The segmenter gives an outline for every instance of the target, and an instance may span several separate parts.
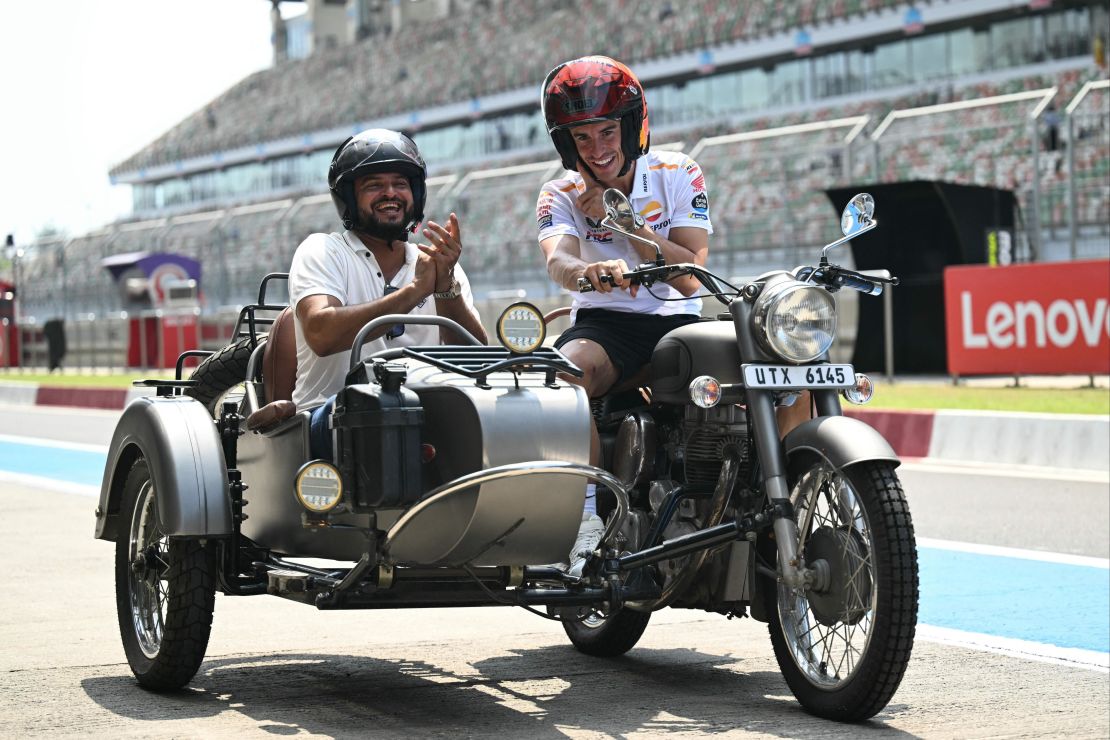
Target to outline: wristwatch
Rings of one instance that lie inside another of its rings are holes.
[[[433,294],[435,299],[455,299],[462,295],[462,289],[458,280],[453,278],[450,288],[446,291],[440,292],[434,292]]]

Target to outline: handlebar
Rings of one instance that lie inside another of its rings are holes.
[[[804,281],[813,281],[835,290],[842,288],[848,288],[864,294],[877,296],[883,294],[885,284],[896,285],[900,282],[896,277],[869,276],[834,265],[825,264],[816,268],[806,267],[797,271],[797,279]],[[882,270],[885,275],[890,274]]]
[[[714,296],[726,305],[739,294],[740,290],[699,265],[691,263],[664,265],[645,263],[636,269],[624,273],[624,277],[634,284],[641,284],[649,287],[655,282],[676,274],[692,275]],[[900,282],[897,277],[884,277],[890,274],[882,270],[882,275],[870,276],[826,263],[817,267],[800,267],[795,274],[797,280],[817,283],[833,291],[843,288],[849,288],[868,295],[882,295],[885,284],[896,285]],[[584,293],[595,290],[589,280],[583,277],[577,280],[578,291]],[[599,280],[612,284],[612,275],[601,275]]]
[[[584,277],[577,278],[578,291],[583,293],[595,291],[595,289],[588,279]],[[599,281],[605,283],[613,284],[613,276],[608,274],[599,275]]]
[[[849,274],[838,274],[832,280],[833,284],[839,287],[850,288],[866,295],[881,295],[883,291],[883,284],[879,282]]]

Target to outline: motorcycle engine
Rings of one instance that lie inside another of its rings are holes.
[[[714,488],[720,473],[725,446],[732,445],[742,454],[740,480],[746,480],[749,466],[750,449],[747,441],[748,437],[746,411],[735,404],[704,409],[691,405],[685,408],[685,417],[680,423],[677,436],[668,447],[675,468],[681,467],[683,481],[691,488],[697,490]]]

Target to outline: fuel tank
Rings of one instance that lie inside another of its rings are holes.
[[[665,335],[656,346],[651,359],[653,400],[664,403],[685,404],[690,402],[688,387],[691,381],[700,375],[711,375],[723,384],[733,384],[742,382],[741,360],[737,344],[734,322],[730,320],[703,321],[678,328]]]

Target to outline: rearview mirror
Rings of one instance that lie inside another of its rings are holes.
[[[602,221],[603,225],[620,233],[630,239],[652,247],[656,253],[655,265],[664,265],[665,261],[660,248],[656,243],[633,233],[643,227],[646,223],[644,218],[634,210],[628,198],[620,191],[614,188],[604,190],[602,197],[606,215]]]
[[[852,197],[842,212],[841,223],[841,229],[844,236],[850,237],[870,227],[874,220],[875,201],[869,193],[860,193]]]
[[[614,187],[604,190],[603,199],[607,219],[613,221],[622,231],[636,231],[644,225],[643,217],[636,213],[627,197]]]

